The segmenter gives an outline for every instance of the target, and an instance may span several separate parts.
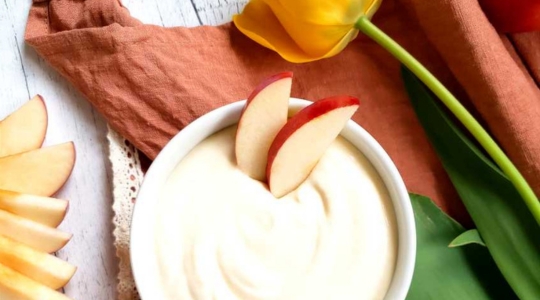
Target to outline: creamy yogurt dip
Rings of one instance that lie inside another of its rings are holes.
[[[237,168],[234,156],[234,141],[236,130],[235,125],[214,134],[199,144],[178,164],[168,180],[159,198],[155,245],[158,259],[160,281],[167,299],[254,299],[383,299],[393,277],[397,253],[397,232],[391,200],[383,182],[371,164],[352,144],[340,137],[332,144],[306,181],[296,190],[280,199],[274,198],[265,185],[248,177]]]

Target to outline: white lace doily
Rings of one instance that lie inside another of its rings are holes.
[[[117,292],[117,299],[122,300],[140,300],[135,284],[131,270],[129,250],[130,230],[132,213],[137,194],[142,183],[143,177],[138,152],[130,143],[109,127],[107,136],[109,143],[110,159],[113,172],[113,204],[114,216],[113,221],[116,252],[119,259],[119,268]]]

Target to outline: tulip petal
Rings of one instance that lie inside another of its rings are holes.
[[[241,14],[233,17],[234,24],[242,33],[263,46],[277,52],[285,59],[292,62],[304,62],[313,60],[308,57],[306,53],[301,50],[288,34],[275,16],[270,7],[261,0],[251,0],[246,6]]]
[[[347,31],[340,31],[340,34],[333,43],[326,43],[325,48],[314,54],[309,54],[302,50],[298,45],[291,37],[274,14],[270,7],[261,0],[251,0],[246,6],[241,14],[233,16],[233,20],[237,28],[244,34],[256,42],[267,48],[276,52],[283,58],[288,61],[296,63],[308,62],[333,56],[337,54],[346,47],[348,43],[354,39],[358,33],[357,29],[351,28]],[[314,39],[312,43],[318,43]],[[311,41],[307,40],[308,44]]]
[[[340,53],[350,42],[356,38],[358,34],[358,30],[351,28],[347,34],[331,49],[325,54],[320,58],[326,58],[334,56]]]
[[[268,4],[283,27],[295,42],[304,52],[313,57],[321,57],[333,49],[349,32],[354,26],[354,24],[338,25],[322,25],[305,22],[297,18],[296,14],[291,13],[289,9],[276,0],[265,0],[265,3]],[[289,6],[292,1],[288,4]]]
[[[265,3],[274,8],[274,5],[278,5],[287,11],[289,15],[293,15],[298,20],[308,23],[329,26],[349,25],[354,24],[360,17],[368,15],[370,18],[382,2],[379,0],[265,0]]]

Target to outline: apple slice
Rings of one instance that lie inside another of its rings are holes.
[[[236,159],[239,167],[245,174],[257,180],[264,181],[266,178],[266,164],[268,151],[273,140],[278,132],[287,121],[288,107],[292,82],[292,72],[284,72],[275,75],[265,80],[257,86],[248,98],[246,105],[239,121],[236,137],[235,146]]]
[[[5,300],[45,300],[43,299],[52,300],[71,300],[68,297],[19,273],[1,264],[0,265],[0,299]]]
[[[330,145],[339,134],[347,122],[357,110],[360,104],[357,98],[346,96],[338,96],[320,100],[306,107],[293,116],[279,132],[272,144],[268,154],[267,175],[271,193],[278,198],[287,194],[299,186],[307,177]]]
[[[2,210],[0,210],[0,234],[19,242],[27,245],[37,250],[49,253],[55,252],[63,247],[71,239],[72,235],[64,232],[24,218]]]
[[[0,159],[0,189],[9,190],[21,193],[43,196],[50,196],[60,189],[67,180],[74,166],[75,160],[75,150],[73,142],[43,148],[1,158]]]
[[[0,190],[0,209],[10,212],[14,214],[34,221],[50,227],[57,227],[62,221],[66,214],[69,202],[65,200],[39,196],[30,195],[4,190]]]
[[[50,254],[38,251],[24,244],[15,241],[0,234],[0,263],[9,268],[52,289],[58,289],[66,285],[75,273],[76,267]]]
[[[6,156],[31,150],[38,149],[44,141],[47,129],[48,119],[46,106],[41,96],[37,95],[17,110],[0,122],[0,157]]]

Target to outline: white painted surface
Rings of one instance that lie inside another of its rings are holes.
[[[73,87],[48,65],[29,47],[24,44],[24,32],[31,0],[2,0],[0,4],[0,119],[12,112],[35,94],[41,94],[45,98],[49,113],[49,125],[45,146],[71,140],[75,142],[77,150],[77,161],[72,177],[57,196],[71,200],[70,211],[60,228],[74,234],[72,241],[63,249],[56,254],[79,267],[72,281],[64,288],[66,295],[78,300],[91,300],[114,299],[115,295],[117,267],[112,235],[112,209],[111,174],[108,156],[105,121]],[[145,23],[166,26],[181,26],[216,25],[230,21],[233,14],[238,13],[248,0],[124,0],[123,4],[129,9],[132,15]]]

